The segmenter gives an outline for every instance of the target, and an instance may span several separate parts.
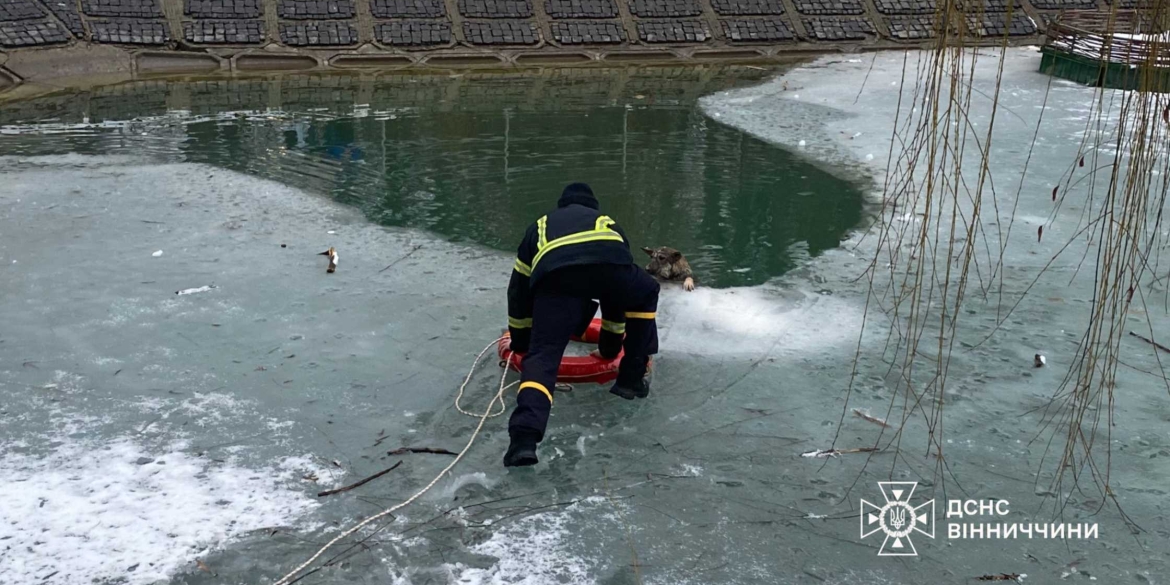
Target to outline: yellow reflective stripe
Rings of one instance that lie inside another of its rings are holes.
[[[514,264],[514,270],[519,273],[525,276],[531,276],[531,267],[523,262],[517,257]]]
[[[625,314],[626,318],[641,319],[656,319],[656,312],[626,312]]]
[[[546,230],[547,216],[543,216],[537,220],[538,234],[538,240],[537,247],[538,251],[548,244]],[[535,259],[533,263],[535,266]]]
[[[545,394],[551,404],[553,400],[552,393],[543,385],[537,382],[529,381],[521,384],[518,391],[522,391],[527,388],[533,388]]]
[[[593,230],[567,235],[549,242],[538,252],[533,261],[532,266],[534,270],[541,258],[548,252],[557,248],[567,245],[583,243],[595,241],[614,241],[623,242],[621,235],[614,231],[606,229],[598,231]]]
[[[595,231],[603,230],[616,223],[616,222],[607,216],[601,216],[596,220],[595,227]]]
[[[624,334],[626,331],[626,324],[624,323],[602,320],[601,324],[601,328],[606,331],[616,334]]]
[[[508,320],[509,327],[519,329],[532,328],[533,318],[520,319],[509,317]]]

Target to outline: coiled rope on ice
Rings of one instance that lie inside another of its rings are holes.
[[[410,504],[429,490],[460,461],[469,450],[476,439],[487,419],[501,415],[506,408],[503,398],[504,391],[518,382],[505,385],[508,369],[505,367],[501,376],[499,390],[482,414],[471,413],[463,409],[460,402],[466,388],[484,354],[500,341],[502,336],[485,347],[476,358],[455,399],[455,405],[459,412],[471,416],[479,417],[479,422],[465,446],[451,463],[444,468],[432,481],[405,501],[369,517],[343,532],[319,549],[314,555],[272,585],[286,585],[296,576],[318,559],[327,550],[338,542],[353,534],[365,526]],[[492,409],[498,401],[500,406],[499,411],[493,413]]]

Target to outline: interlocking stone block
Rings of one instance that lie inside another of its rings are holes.
[[[961,5],[966,12],[975,13],[1002,13],[1008,11],[1009,3],[1013,0],[962,0]],[[1014,0],[1013,13],[1023,13],[1023,6],[1021,0]]]
[[[810,18],[802,20],[810,38],[815,40],[828,41],[863,40],[875,35],[875,30],[872,23],[866,18],[856,17],[858,18]]]
[[[856,15],[863,14],[865,10],[860,0],[793,0],[797,9],[801,14],[812,15]]]
[[[347,22],[325,21],[306,21],[291,23],[280,23],[280,39],[286,44],[292,46],[342,46],[356,44],[358,40],[358,33],[353,24]]]
[[[464,17],[489,18],[527,18],[533,16],[533,7],[530,0],[458,0],[458,10]]]
[[[620,22],[608,22],[588,21],[586,22],[554,22],[550,24],[553,39],[558,43],[565,45],[596,44],[611,44],[620,43],[625,40],[624,30]]]
[[[68,29],[74,36],[81,37],[85,36],[85,31],[80,14],[78,10],[77,3],[73,0],[45,0],[44,5],[60,20],[65,24]]]
[[[725,38],[732,42],[769,42],[794,41],[796,37],[791,27],[783,18],[755,18],[751,19],[723,19],[719,21]]]
[[[371,7],[372,14],[378,18],[437,18],[447,16],[443,0],[373,0]]]
[[[15,21],[41,18],[45,16],[44,11],[32,0],[0,0],[0,21]]]
[[[1098,7],[1096,0],[1029,0],[1034,7],[1040,10],[1086,9],[1093,9]]]
[[[463,26],[464,35],[467,41],[475,45],[530,45],[538,43],[540,38],[535,24],[525,21],[501,21],[484,22],[470,21],[464,21]]]
[[[349,19],[354,17],[356,13],[355,5],[353,0],[280,0],[278,4],[278,12],[281,18],[299,20],[328,19]]]
[[[31,21],[29,19],[16,22],[0,22],[0,46],[11,47],[40,46],[67,42],[70,36],[55,22],[47,20]]]
[[[612,0],[545,0],[545,11],[551,18],[566,19],[591,18],[613,18],[618,16],[619,12],[616,2]]]
[[[720,15],[779,15],[785,12],[782,0],[711,0],[712,8]]]
[[[102,21],[91,21],[90,25],[94,39],[104,43],[154,45],[160,45],[166,43],[169,39],[166,22],[158,20],[122,19]]]
[[[914,41],[930,39],[936,37],[936,30],[935,17],[931,16],[906,16],[891,18],[887,22],[890,33],[894,39],[906,41]]]
[[[973,34],[983,37],[1022,36],[1034,35],[1037,31],[1035,24],[1026,14],[1013,14],[1009,23],[1006,14],[985,14],[981,15],[971,15],[967,17],[968,27]]]
[[[644,18],[651,17],[667,17],[698,16],[702,11],[698,0],[629,0],[630,12],[636,16]]]
[[[85,14],[90,16],[132,18],[161,18],[163,13],[158,0],[82,0],[82,8]]]
[[[445,45],[452,42],[452,31],[450,23],[446,22],[423,21],[417,20],[405,20],[386,23],[380,23],[375,26],[375,33],[379,42],[386,45],[399,46],[422,46]]]
[[[705,21],[694,19],[677,19],[673,20],[663,20],[641,21],[637,22],[637,31],[639,39],[648,43],[689,43],[706,42],[712,35]]]
[[[184,14],[198,19],[228,19],[237,18],[241,19],[258,18],[263,14],[263,0],[184,0]]]
[[[183,22],[184,38],[189,42],[199,44],[261,44],[265,39],[265,31],[264,22],[259,20],[205,20],[194,22]]]
[[[935,0],[874,0],[875,6],[880,13],[890,15],[909,15],[934,14],[937,9],[937,4]]]

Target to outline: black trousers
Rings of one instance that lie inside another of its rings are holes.
[[[523,357],[521,380],[516,407],[510,418],[509,433],[535,435],[538,441],[542,440],[549,416],[559,366],[571,337],[580,332],[581,324],[591,317],[595,299],[600,303],[607,330],[602,332],[602,354],[616,354],[616,348],[607,348],[606,338],[614,339],[624,329],[622,344],[625,353],[619,367],[617,383],[624,386],[635,385],[646,373],[649,357],[659,351],[655,316],[660,285],[639,266],[595,264],[560,268],[543,276],[534,289],[532,334],[528,353]]]

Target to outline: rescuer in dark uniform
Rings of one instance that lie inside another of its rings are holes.
[[[599,204],[588,185],[576,182],[565,187],[555,211],[543,216],[528,228],[518,250],[508,289],[508,320],[512,351],[524,354],[517,404],[509,423],[510,445],[503,461],[506,467],[537,464],[536,447],[543,438],[551,407],[558,369],[570,337],[583,333],[600,302],[602,313],[602,329],[598,350],[603,358],[612,359],[625,347],[612,393],[626,399],[647,397],[650,384],[644,379],[650,355],[657,353],[658,345],[655,315],[660,285],[632,260],[628,238],[615,221],[599,212]]]

